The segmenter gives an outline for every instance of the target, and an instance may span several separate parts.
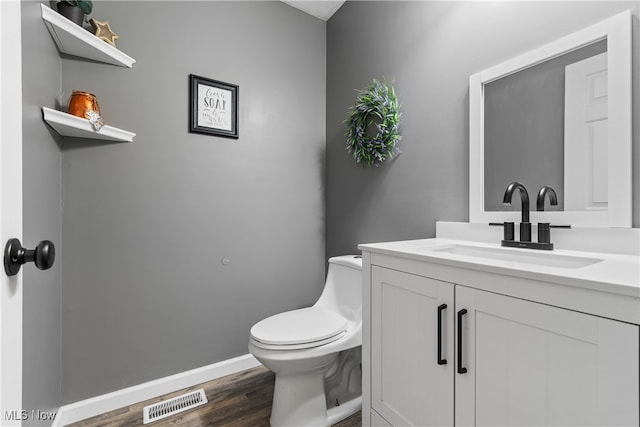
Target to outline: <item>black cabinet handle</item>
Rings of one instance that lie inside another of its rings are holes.
[[[14,238],[7,241],[4,254],[4,265],[5,271],[8,276],[13,276],[18,273],[22,265],[28,262],[34,262],[37,268],[41,270],[47,270],[53,265],[55,258],[55,246],[51,241],[45,240],[40,242],[34,250],[28,250],[22,247],[19,239]]]
[[[447,365],[447,360],[442,358],[442,312],[447,308],[447,304],[442,304],[438,306],[437,312],[438,310],[437,319],[437,361],[438,365]]]
[[[462,374],[467,373],[467,369],[462,366],[462,341],[463,343],[462,334],[462,320],[463,316],[467,313],[467,309],[463,309],[457,312],[457,358],[457,370],[458,374]]]

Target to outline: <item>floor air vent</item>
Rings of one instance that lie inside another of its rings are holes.
[[[207,403],[207,399],[203,389],[200,389],[193,392],[151,405],[147,406],[143,408],[143,424],[150,423],[173,415],[190,409]]]

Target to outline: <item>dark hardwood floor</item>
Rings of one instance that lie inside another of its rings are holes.
[[[70,427],[131,427],[143,425],[142,413],[143,407],[184,393],[203,388],[207,396],[208,404],[146,425],[153,427],[183,426],[188,427],[221,426],[238,427],[269,426],[274,380],[274,374],[262,367],[255,368],[182,390],[110,412],[85,420],[68,425]],[[333,427],[352,427],[361,426],[361,414],[357,413],[337,424]]]

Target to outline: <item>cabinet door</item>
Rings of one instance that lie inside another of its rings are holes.
[[[372,405],[375,410],[393,425],[438,426],[453,425],[453,339],[454,285],[398,271],[373,266],[372,270],[371,353]],[[441,344],[440,365],[438,355],[438,337]],[[438,316],[441,320],[438,334]]]
[[[461,318],[462,333],[461,366],[467,369],[466,373],[456,375],[456,425],[470,426],[637,426],[639,421],[639,327],[624,323],[518,299],[456,286],[456,311],[468,310]]]

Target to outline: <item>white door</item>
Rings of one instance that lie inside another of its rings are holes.
[[[607,53],[603,53],[569,65],[565,70],[565,161],[564,182],[565,211],[608,210],[608,98]]]
[[[9,238],[22,238],[22,136],[21,31],[20,2],[16,0],[0,0],[0,177],[0,243],[4,254],[4,246]],[[0,274],[0,361],[0,425],[5,426],[21,425],[21,419],[25,417],[22,406],[22,273],[9,278],[2,267]]]
[[[371,379],[372,408],[392,425],[435,426],[451,426],[453,422],[453,314],[454,308],[453,285],[431,279],[393,270],[372,266]]]
[[[640,377],[639,372],[639,330],[638,326],[456,285],[456,310],[467,309],[467,313],[462,316],[461,363],[468,370],[463,374],[456,373],[456,425],[463,426],[635,426],[639,424]]]

